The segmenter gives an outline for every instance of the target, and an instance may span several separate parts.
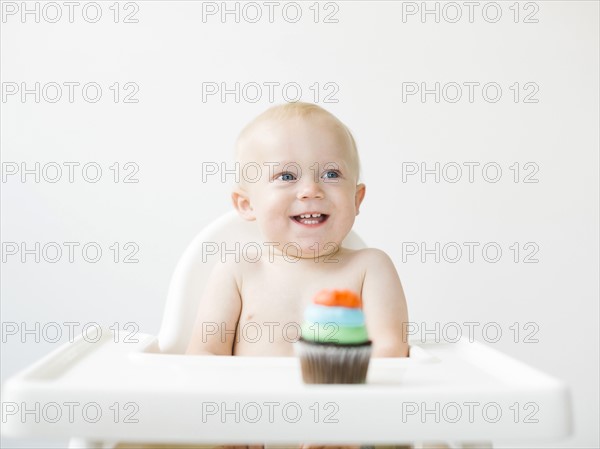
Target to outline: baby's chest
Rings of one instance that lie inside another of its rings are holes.
[[[302,314],[305,307],[309,304],[316,293],[322,289],[349,289],[359,294],[361,293],[364,274],[361,270],[348,264],[338,266],[298,268],[292,267],[261,267],[251,268],[244,274],[241,294],[242,300],[242,309],[240,321],[265,320],[282,321],[280,320],[302,321]]]

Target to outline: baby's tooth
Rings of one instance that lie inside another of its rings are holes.
[[[320,217],[321,214],[312,214],[312,216],[313,218]]]

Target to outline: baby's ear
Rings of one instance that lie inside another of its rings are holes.
[[[253,210],[246,192],[241,189],[235,189],[232,193],[231,197],[234,207],[238,212],[243,219],[250,221],[255,221],[256,217]]]
[[[360,211],[360,206],[364,198],[366,192],[366,188],[365,184],[360,183],[362,184],[357,185],[356,189],[355,200],[356,215],[358,215]]]

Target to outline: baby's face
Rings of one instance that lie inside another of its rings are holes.
[[[277,242],[276,253],[284,252],[292,257],[308,258],[335,252],[352,227],[365,193],[364,184],[357,185],[358,167],[353,158],[350,138],[345,131],[334,125],[333,120],[325,116],[290,118],[282,122],[266,122],[259,124],[244,141],[244,156],[239,165],[254,163],[261,167],[260,178],[254,181],[255,169],[248,166],[245,189],[233,193],[233,201],[244,218],[257,221],[266,241]]]

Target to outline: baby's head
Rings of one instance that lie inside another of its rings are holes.
[[[236,160],[240,168],[240,181],[232,194],[233,204],[245,220],[256,220],[266,242],[277,242],[276,253],[309,258],[335,252],[352,227],[365,193],[365,185],[359,183],[360,164],[355,142],[348,128],[333,115],[317,105],[304,103],[290,103],[272,107],[257,117],[241,131],[236,144]]]

